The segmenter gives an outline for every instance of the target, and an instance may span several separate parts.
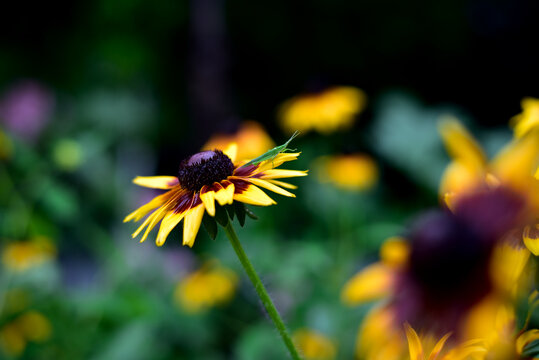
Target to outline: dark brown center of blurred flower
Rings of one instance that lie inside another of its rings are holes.
[[[178,174],[178,178],[181,186],[191,191],[199,191],[205,185],[211,185],[215,182],[220,182],[233,174],[234,166],[230,158],[219,150],[210,150],[197,153],[182,161]]]

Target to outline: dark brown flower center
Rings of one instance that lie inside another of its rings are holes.
[[[197,153],[182,161],[178,174],[178,178],[181,186],[191,191],[199,191],[205,185],[211,185],[215,182],[220,182],[233,174],[234,166],[230,158],[219,150],[210,150]]]

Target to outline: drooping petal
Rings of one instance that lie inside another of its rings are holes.
[[[162,221],[160,227],[156,240],[156,246],[162,246],[172,229],[182,220],[186,213],[187,212],[178,213],[172,212],[168,212],[165,216]]]
[[[200,205],[190,209],[186,212],[184,222],[183,241],[183,245],[193,246],[196,236],[200,227],[205,208],[201,203]]]
[[[389,267],[381,263],[376,263],[366,267],[348,281],[345,285],[341,293],[341,298],[343,302],[349,305],[355,305],[379,299],[389,295],[390,292],[394,283],[394,271]]]
[[[296,170],[274,169],[270,169],[272,170],[267,170],[260,174],[259,178],[264,179],[277,179],[281,178],[294,177],[307,176],[307,170],[303,171]]]
[[[253,205],[267,206],[276,204],[276,202],[272,199],[264,192],[260,189],[254,185],[249,185],[239,193],[233,195],[234,200]]]
[[[296,189],[299,188],[295,185],[289,183],[276,180],[266,180],[269,182],[287,189]]]
[[[535,256],[539,256],[539,227],[536,223],[536,225],[530,226],[526,226],[523,233],[523,241],[525,245]]]
[[[208,191],[208,188],[209,187],[205,186],[201,189],[200,193],[200,197],[209,215],[214,216],[215,216],[215,193],[212,189]]]
[[[222,206],[233,203],[235,187],[233,183],[229,181],[223,181],[219,184],[215,182],[213,186],[217,187],[219,190],[215,191],[215,195],[214,196],[217,201]]]
[[[174,176],[152,176],[146,177],[138,176],[132,181],[137,185],[150,188],[163,189],[170,189],[179,184],[178,178]]]
[[[409,346],[410,360],[423,360],[423,350],[421,342],[419,337],[413,328],[407,323],[405,322],[404,327]]]
[[[295,195],[283,189],[278,186],[273,184],[268,181],[256,178],[248,178],[248,181],[256,185],[284,196],[291,197],[295,197]]]
[[[224,151],[223,149],[223,153],[229,157],[233,163],[235,162],[237,157],[238,147],[236,143],[232,143],[228,145]]]
[[[133,238],[137,237],[144,227],[147,226],[146,230],[141,239],[140,242],[144,242],[151,231],[157,224],[165,215],[167,210],[166,207],[162,207],[158,209],[147,218],[144,222],[132,235]]]
[[[168,192],[155,197],[148,203],[142,206],[128,215],[124,218],[123,222],[127,222],[132,220],[137,221],[141,219],[146,215],[152,210],[165,204],[173,195],[171,191]]]
[[[521,275],[523,275],[523,271],[529,259],[530,253],[527,249],[520,244],[513,246],[512,244],[504,243],[495,247],[492,257],[491,264],[491,271],[493,275],[493,280],[499,289],[506,291],[508,293],[518,291],[518,286],[520,283]]]

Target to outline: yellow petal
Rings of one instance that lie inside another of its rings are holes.
[[[165,204],[166,202],[172,194],[169,192],[158,196],[153,199],[148,203],[142,206],[128,215],[124,218],[123,222],[127,222],[132,220],[137,221],[141,219],[152,210]]]
[[[471,134],[467,130],[455,117],[447,117],[441,121],[440,120],[439,130],[448,153],[452,158],[461,162],[465,163],[467,167],[474,169],[478,172],[486,167],[487,160],[483,151]]]
[[[533,131],[524,137],[513,141],[503,149],[498,154],[491,164],[492,171],[503,181],[507,181],[514,185],[519,186],[525,181],[529,181],[531,177],[535,174],[539,164],[539,131]]]
[[[525,245],[535,256],[539,256],[539,225],[535,224],[537,225],[530,226],[526,226],[523,233],[523,240]]]
[[[145,232],[140,241],[140,242],[144,242],[151,231],[160,220],[165,216],[167,209],[163,206],[150,215],[145,221],[132,235],[134,239],[140,232],[144,227],[147,223],[148,224]]]
[[[186,212],[179,213],[169,212],[163,219],[161,223],[160,228],[156,240],[156,246],[162,246],[171,231],[182,219],[185,216]]]
[[[518,354],[520,355],[524,349],[525,346],[533,341],[538,340],[539,340],[539,330],[535,329],[527,331],[518,337],[516,341],[516,349]]]
[[[200,197],[209,215],[214,216],[215,216],[215,192],[213,191],[208,191],[203,193],[201,190]]]
[[[423,360],[423,349],[419,337],[413,328],[406,322],[404,325],[406,336],[408,341],[410,357],[410,360]]]
[[[237,155],[238,147],[236,143],[230,143],[224,151],[223,149],[223,153],[229,157],[233,163],[236,161]]]
[[[240,193],[234,194],[234,200],[236,200],[247,204],[265,206],[276,204],[276,202],[260,189],[254,185],[249,185],[246,190]]]
[[[376,263],[366,267],[348,281],[345,285],[341,293],[341,298],[343,302],[349,305],[354,305],[382,298],[388,295],[392,289],[394,278],[394,273],[392,269],[381,263]]]
[[[509,293],[516,291],[523,271],[529,259],[530,253],[525,247],[521,247],[520,245],[515,246],[505,243],[495,247],[492,257],[491,264],[491,270],[493,280],[498,289],[504,290]]]
[[[222,185],[220,189],[216,192],[214,196],[215,198],[221,206],[223,206],[227,204],[233,204],[235,186],[231,183],[226,183],[224,184],[220,184]]]
[[[173,176],[156,176],[144,177],[138,176],[132,181],[137,185],[150,188],[163,189],[170,189],[179,184],[178,178]]]
[[[248,178],[248,181],[256,185],[284,196],[293,197],[295,197],[295,195],[265,180],[260,179],[256,178]]]
[[[448,193],[459,195],[467,191],[473,190],[477,185],[485,179],[485,174],[484,169],[471,166],[467,163],[459,160],[455,160],[448,165],[444,171],[440,183],[440,194],[443,198]]]
[[[530,97],[526,97],[521,101],[522,113],[515,116],[510,120],[510,126],[514,128],[514,133],[515,137],[520,138],[527,134],[527,133],[535,128],[539,128],[539,99],[535,99]]]
[[[305,171],[292,170],[276,169],[270,169],[272,170],[267,170],[262,173],[261,179],[274,179],[283,178],[294,177],[307,176],[307,170]]]
[[[200,227],[205,208],[202,204],[190,209],[186,212],[184,222],[183,241],[183,245],[193,246],[196,236]]]
[[[407,263],[410,251],[410,247],[406,239],[401,237],[389,237],[383,244],[380,249],[380,257],[382,262],[386,265],[394,268],[398,268],[402,267]]]
[[[279,186],[280,186],[287,189],[296,189],[299,188],[295,185],[288,183],[276,180],[267,180],[267,181]]]
[[[448,339],[451,335],[451,333],[447,333],[449,334],[444,335],[437,343],[431,352],[431,353],[428,359],[431,360],[435,360],[437,359],[445,344]]]

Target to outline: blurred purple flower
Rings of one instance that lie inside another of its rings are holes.
[[[32,80],[23,80],[16,83],[3,93],[0,99],[0,121],[2,121],[7,129],[25,139],[30,141],[35,140],[50,119],[55,105],[55,99],[53,93],[43,85]]]

